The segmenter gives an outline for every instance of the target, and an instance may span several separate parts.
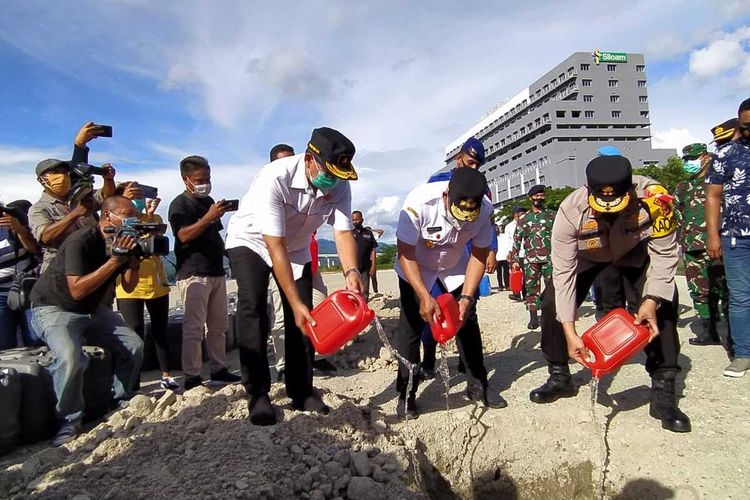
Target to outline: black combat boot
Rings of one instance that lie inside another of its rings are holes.
[[[689,339],[689,344],[699,346],[716,345],[721,345],[721,343],[716,327],[715,321],[708,319],[701,319],[701,332],[695,337]]]
[[[548,370],[550,375],[547,381],[541,386],[530,392],[530,401],[537,403],[551,403],[562,397],[571,397],[577,394],[576,389],[572,383],[569,368],[567,364],[550,364]]]
[[[484,407],[489,408],[498,409],[507,407],[508,404],[506,400],[498,393],[489,389],[486,383],[483,388],[475,385],[468,385],[466,395],[469,400],[482,404]]]
[[[691,425],[689,417],[678,408],[675,393],[675,374],[672,372],[657,372],[652,377],[651,399],[649,413],[653,418],[660,419],[663,428],[675,432],[691,432]]]
[[[537,308],[530,308],[529,311],[530,316],[530,320],[527,326],[528,329],[533,330],[539,328],[539,322],[538,313],[536,309]]]

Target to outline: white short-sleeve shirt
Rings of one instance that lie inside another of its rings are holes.
[[[351,215],[351,190],[348,182],[341,181],[325,194],[309,185],[305,170],[304,153],[279,159],[265,165],[255,177],[248,191],[241,200],[238,211],[229,219],[225,248],[248,247],[262,257],[268,265],[273,266],[262,235],[284,237],[295,279],[300,279],[304,265],[312,260],[309,249],[311,234],[326,222],[332,225],[335,230],[352,230]]]
[[[485,249],[491,245],[493,228],[491,218],[493,207],[487,197],[483,198],[479,219],[474,222],[460,222],[449,216],[442,195],[448,188],[449,180],[424,184],[411,191],[407,196],[400,213],[396,234],[397,239],[407,244],[416,246],[416,258],[425,287],[430,290],[438,278],[450,292],[463,284],[469,257],[467,245],[470,240],[473,246]],[[397,259],[394,267],[400,278],[407,280]]]

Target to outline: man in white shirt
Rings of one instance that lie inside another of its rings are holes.
[[[295,409],[327,414],[330,410],[313,391],[312,366],[314,351],[309,338],[301,333],[306,323],[315,324],[309,312],[312,307],[312,281],[310,245],[311,234],[326,221],[334,227],[334,236],[345,276],[347,289],[360,292],[363,287],[356,263],[356,245],[352,234],[350,181],[358,178],[351,161],[355,151],[353,143],[338,131],[323,127],[314,130],[305,153],[277,160],[263,167],[253,181],[248,192],[240,202],[239,210],[229,221],[226,245],[233,273],[238,283],[238,321],[242,382],[249,397],[250,421],[256,425],[273,425],[277,421],[276,412],[268,396],[271,380],[267,361],[268,313],[266,308],[269,278],[272,271],[281,291],[285,322],[286,391]]]
[[[441,315],[440,308],[430,291],[435,283],[458,299],[460,314],[463,324],[456,335],[460,357],[467,369],[467,397],[489,407],[500,408],[508,405],[499,394],[491,394],[488,390],[487,371],[484,365],[480,330],[474,306],[475,297],[480,280],[484,274],[493,232],[491,217],[493,210],[491,202],[484,197],[488,185],[483,174],[471,168],[455,169],[451,181],[431,182],[418,187],[407,196],[400,214],[397,230],[398,258],[394,268],[398,274],[401,299],[401,311],[398,330],[394,338],[396,348],[403,357],[416,366],[419,362],[420,340],[424,324]],[[399,418],[417,418],[415,399],[418,381],[415,369],[412,391],[407,395],[409,370],[400,364],[396,384],[399,395],[397,410]],[[466,250],[467,244],[472,241],[470,255]]]

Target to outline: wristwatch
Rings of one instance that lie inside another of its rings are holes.
[[[646,295],[642,297],[641,304],[642,305],[645,300],[649,299],[653,300],[656,304],[656,309],[658,310],[661,306],[663,301],[664,300],[659,297],[658,297],[651,295]]]
[[[359,273],[358,269],[354,268],[349,268],[344,274],[345,279],[348,275],[352,273],[352,272]]]
[[[459,300],[465,299],[469,301],[470,304],[472,304],[475,302],[475,298],[471,296],[467,295],[460,295]]]

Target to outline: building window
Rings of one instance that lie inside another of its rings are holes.
[[[648,102],[647,101],[647,96],[639,96],[639,102],[644,103]]]
[[[613,110],[611,113],[612,118],[620,118],[621,115],[621,111],[617,110]]]
[[[616,70],[616,65],[614,64],[608,64],[607,67],[607,71],[610,72],[615,72]]]
[[[571,111],[572,118],[580,118],[581,112],[579,111]]]
[[[640,114],[640,116],[644,118],[648,118],[649,116],[649,112],[647,111],[641,111]]]
[[[589,71],[590,69],[590,64],[581,64],[580,67],[581,71]]]
[[[563,110],[560,110],[556,111],[556,117],[559,118],[564,118],[566,114],[567,113]]]
[[[644,80],[639,80],[637,84],[638,86],[638,87],[642,88],[646,87],[646,81]]]
[[[584,111],[584,117],[587,118],[593,118],[594,116],[594,111]]]
[[[637,65],[636,67],[636,71],[639,72],[644,72],[645,70],[645,66],[643,65]]]
[[[618,80],[609,80],[608,83],[609,87],[617,87],[618,85]]]
[[[544,93],[546,94],[549,90],[549,85],[544,85],[543,90]]]
[[[615,103],[620,102],[620,96],[616,95],[611,95],[610,97],[610,101],[611,103]]]
[[[565,78],[565,74],[563,73],[561,73],[558,78],[562,82]]]
[[[551,86],[554,87],[557,85],[557,79],[553,79],[551,82]]]
[[[583,101],[586,102],[593,102],[593,95],[584,95],[583,97]]]
[[[574,67],[571,67],[567,70],[567,74],[569,77],[573,75],[574,71]]]
[[[592,80],[588,79],[582,79],[581,81],[581,85],[584,87],[590,87],[592,84]]]

